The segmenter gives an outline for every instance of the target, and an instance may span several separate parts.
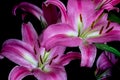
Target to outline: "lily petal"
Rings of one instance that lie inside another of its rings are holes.
[[[57,10],[56,6],[50,4],[46,6],[44,2],[42,5],[42,7],[43,13],[48,25],[52,24],[57,23],[59,15],[57,14],[59,14]]]
[[[106,52],[103,52],[99,57],[97,61],[97,68],[104,71],[105,70],[106,70],[114,65],[118,60],[115,56],[114,54]]]
[[[13,68],[10,73],[9,76],[8,80],[21,80],[25,77],[29,75],[32,75],[30,71],[31,70],[29,70],[26,68],[22,66],[17,66]]]
[[[57,35],[52,37],[47,40],[45,40],[47,41],[40,45],[43,46],[48,50],[56,46],[62,46],[69,47],[67,46],[71,47],[75,47],[80,45],[82,41],[83,40],[78,37],[71,37],[64,35]]]
[[[68,64],[69,64],[70,61],[77,59],[81,59],[81,56],[79,52],[68,52],[68,53],[62,56],[59,62],[59,64],[64,66]]]
[[[81,28],[86,28],[90,26],[92,22],[96,20],[98,17],[99,16],[100,16],[102,12],[95,9],[95,5],[92,0],[86,0],[88,1],[84,0],[68,0],[67,8],[68,10],[68,15],[70,22],[70,23],[75,30],[77,31],[79,26]],[[85,24],[83,25],[78,25],[80,24]],[[86,5],[88,6],[85,6]]]
[[[62,55],[63,57],[64,52],[66,48],[67,47],[61,46],[58,46],[51,48],[49,58],[50,59],[54,58],[53,62],[55,63],[59,63],[58,62],[61,58]]]
[[[76,36],[79,34],[74,30],[67,24],[61,23],[57,23],[59,24],[54,24],[47,27],[49,28],[45,29],[46,30],[42,33],[44,34],[40,37],[42,37],[42,41],[48,40],[50,38],[56,35],[61,34],[67,35],[70,36]],[[41,41],[41,40],[40,39],[40,41]]]
[[[79,46],[79,47],[81,51],[81,66],[89,67],[93,67],[92,66],[95,60],[96,56],[96,47],[92,44],[88,44],[86,43],[85,45],[85,43]]]
[[[118,30],[113,30],[109,32],[110,33],[104,34],[102,35],[94,38],[90,38],[86,40],[89,42],[92,43],[103,43],[113,41],[120,41],[120,31]]]
[[[28,24],[24,23],[22,25],[22,40],[34,47],[34,46],[37,41],[38,37],[37,33],[30,22],[26,23]]]
[[[69,52],[65,54],[64,53],[64,52],[66,48],[67,47],[60,46],[59,46],[52,48],[52,50],[50,52],[49,58],[54,58],[54,60],[53,60],[51,65],[59,64],[60,66],[64,66],[68,64],[69,64],[69,62],[75,59],[80,59],[80,57],[81,57],[79,52]]]
[[[40,20],[42,19],[42,21],[46,22],[43,16],[43,11],[38,7],[30,3],[26,2],[23,2],[19,4],[13,8],[13,14],[16,15],[16,11],[17,9],[21,9],[26,12],[28,12],[32,14]]]
[[[119,8],[115,7],[115,6],[120,3],[120,1],[118,0],[96,0],[94,1],[96,5],[97,7],[98,5],[97,9],[100,9],[105,10],[105,9],[109,11],[115,9],[119,10],[117,9]]]
[[[108,79],[111,75],[112,77],[112,66],[116,64],[114,63],[117,63],[118,59],[114,54],[107,52],[103,51],[105,52],[101,52],[103,53],[98,57],[97,62],[97,66],[96,64],[97,68],[95,72],[95,76],[96,75],[98,79],[102,79],[105,80],[103,79],[108,80],[107,77]]]
[[[55,66],[57,67],[52,67],[51,70],[51,72],[47,73],[45,73],[39,70],[40,69],[35,69],[33,72],[34,76],[39,80],[67,80],[66,73],[64,69],[64,67]]]
[[[114,6],[115,6],[120,3],[120,0],[113,0],[109,3],[112,4]]]
[[[55,24],[48,26],[48,27],[43,33],[43,38],[42,36],[43,40],[45,40],[56,35],[60,34],[64,34],[70,36],[77,36],[79,34],[74,30],[67,24],[61,23],[57,23],[59,24]]]
[[[0,59],[3,59],[4,58],[1,54],[0,57]]]
[[[22,66],[28,67],[30,69],[36,67],[37,67],[37,61],[36,57],[34,53],[34,49],[28,44],[26,44],[26,43],[19,40],[12,39],[8,39],[10,40],[5,41],[3,45],[3,47],[1,53],[1,54],[9,59],[17,64],[21,65]]]
[[[79,16],[80,16],[80,10],[81,10],[81,1],[75,0],[74,1],[73,0],[68,0],[68,3],[67,3],[67,10],[68,10],[69,24],[72,25],[73,29],[77,30],[78,28],[77,27],[78,25],[77,24],[78,24],[78,20],[81,18]],[[75,6],[73,7],[73,6]],[[79,8],[79,9],[78,9]],[[79,18],[79,19],[78,18]]]
[[[44,3],[47,5],[52,4],[56,6],[60,9],[61,13],[61,15],[62,19],[61,19],[63,23],[66,22],[67,22],[67,17],[66,8],[63,3],[59,0],[48,0]]]

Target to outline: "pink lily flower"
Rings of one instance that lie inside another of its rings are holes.
[[[58,46],[51,49],[52,50],[46,51],[46,49],[45,48],[40,46],[40,41],[38,40],[38,36],[35,30],[30,22],[26,24],[22,24],[22,40],[12,39],[6,40],[3,45],[1,52],[1,55],[7,58],[18,65],[13,68],[10,73],[9,76],[8,80],[21,80],[25,77],[29,75],[33,75],[39,80],[67,80],[67,77],[66,72],[64,68],[64,66],[68,64],[71,60],[76,59],[80,59],[80,54],[76,52],[68,52],[68,54],[64,54],[65,47]]]
[[[48,0],[44,3],[46,3],[46,5],[52,4],[57,6],[61,11],[63,13],[61,13],[64,18],[60,18],[62,19],[61,21],[63,22],[56,24],[50,25],[43,33],[43,34],[40,38],[42,41],[41,45],[45,47],[48,50],[53,47],[56,46],[60,45],[68,47],[74,47],[79,46],[79,48],[81,52],[81,66],[91,67],[92,66],[96,56],[96,51],[97,51],[95,46],[94,43],[104,43],[112,41],[119,41],[120,39],[120,25],[116,23],[111,22],[107,20],[108,15],[105,13],[104,12],[105,9],[108,9],[108,11],[114,9],[114,7],[112,7],[120,2],[120,1],[116,0],[68,0],[67,7],[67,9],[65,9],[65,7],[63,3],[58,0]],[[101,5],[99,9],[96,9],[97,6],[98,8],[98,4]],[[101,2],[102,4],[102,5],[100,4]],[[111,5],[111,6],[108,5],[112,4]],[[109,6],[109,10],[108,8]]]
[[[118,59],[117,57],[116,59],[116,56],[114,54],[106,52],[103,52],[99,57],[97,60],[97,68],[95,74],[97,76],[98,80],[107,80],[107,78],[111,76],[111,70],[113,66],[117,63]]]

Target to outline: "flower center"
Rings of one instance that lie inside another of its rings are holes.
[[[47,52],[45,51],[43,56],[41,55],[40,54],[39,59],[38,68],[46,72],[47,71],[49,71],[45,68],[47,61],[48,63],[49,52]]]
[[[102,17],[104,17],[104,16],[103,12],[96,20],[91,23],[91,25],[86,28],[84,28],[84,26],[83,22],[84,24],[82,16],[80,13],[80,17],[78,21],[78,37],[79,37],[85,40],[85,39],[90,38],[97,37],[109,32],[112,30],[113,30],[114,27],[112,26],[111,28],[110,23],[110,21],[107,22],[107,25],[103,23],[103,26],[102,24],[101,26],[102,23],[99,23]],[[105,19],[105,21],[106,21],[106,20]]]
[[[48,68],[51,64],[52,65],[54,59],[55,59],[59,56],[57,55],[52,57],[52,55],[50,58],[50,52],[48,52],[44,51],[44,54],[39,56],[39,59],[38,68],[42,70],[42,71],[49,72],[51,70]]]

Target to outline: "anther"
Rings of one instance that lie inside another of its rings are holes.
[[[110,25],[110,21],[108,21],[106,28],[107,30]]]
[[[41,56],[40,54],[40,59],[42,65],[43,63],[43,61]]]
[[[58,57],[58,55],[57,55],[53,57],[49,63],[50,66],[52,62],[52,61]]]
[[[81,23],[83,20],[82,19],[82,15],[80,13],[80,19]]]
[[[112,27],[105,32],[106,33],[110,32],[114,27],[115,26]]]
[[[102,26],[99,33],[100,35],[102,33],[104,26]]]
[[[34,48],[34,53],[37,54],[35,47]]]
[[[40,48],[40,44],[39,40],[37,40],[39,48]]]
[[[93,21],[91,25],[91,28],[92,30],[95,24],[95,21]]]
[[[52,58],[53,59],[54,59],[58,57],[58,55],[57,55]]]
[[[52,62],[52,59],[49,63],[50,66]]]

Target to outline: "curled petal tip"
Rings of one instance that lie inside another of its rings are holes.
[[[0,59],[3,59],[4,58],[1,54],[0,57]]]
[[[24,12],[28,12],[32,14],[39,19],[41,15],[42,17],[43,15],[43,13],[41,9],[35,5],[27,2],[21,2],[20,4],[16,5],[13,9],[12,13],[14,14],[12,15],[16,15],[16,10],[19,9],[23,10]]]
[[[21,66],[18,66],[14,67],[11,71],[9,75],[8,80],[21,80],[25,77],[29,75],[33,75],[32,74],[27,68]]]

